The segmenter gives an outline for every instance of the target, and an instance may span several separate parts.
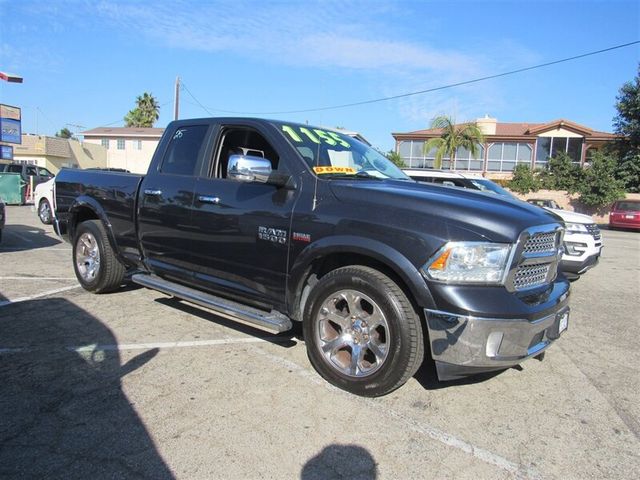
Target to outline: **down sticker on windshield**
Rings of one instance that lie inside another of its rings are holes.
[[[348,167],[326,166],[316,166],[312,168],[316,174],[327,174],[336,173],[351,174],[355,174],[356,172],[355,168]]]

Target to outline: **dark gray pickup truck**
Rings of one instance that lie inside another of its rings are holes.
[[[567,328],[569,283],[558,271],[563,232],[558,218],[534,206],[485,194],[414,182],[374,149],[336,131],[297,124],[259,119],[212,118],[176,121],[168,125],[145,176],[114,172],[63,170],[56,178],[57,231],[73,244],[73,264],[81,286],[96,293],[115,290],[127,280],[209,308],[223,316],[277,332],[289,330],[294,322],[302,322],[309,359],[321,376],[339,387],[362,396],[380,396],[402,386],[421,366],[425,351],[433,358],[440,380],[506,368],[541,354]]]

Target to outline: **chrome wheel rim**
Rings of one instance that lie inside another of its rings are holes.
[[[42,221],[46,223],[46,222],[50,221],[51,217],[51,210],[49,205],[48,202],[43,202],[40,206],[40,212],[39,210],[41,222]]]
[[[341,290],[330,296],[322,303],[316,319],[318,326],[316,333],[317,344],[323,359],[333,368],[350,377],[365,377],[371,375],[381,368],[388,356],[390,336],[389,328],[385,315],[375,301],[361,292],[354,290]]]
[[[100,269],[100,254],[97,241],[91,233],[86,232],[79,237],[76,244],[76,252],[75,257],[77,269],[82,279],[86,282],[94,281]]]

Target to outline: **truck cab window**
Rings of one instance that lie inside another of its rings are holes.
[[[227,167],[230,155],[243,155],[260,157],[270,160],[273,170],[277,170],[279,163],[279,157],[276,151],[262,135],[254,130],[246,128],[228,128],[223,131],[222,140],[218,148],[213,175],[218,178],[226,178]]]
[[[208,129],[208,125],[180,126],[174,133],[169,143],[160,169],[162,173],[181,175],[194,175],[195,169],[199,159],[203,152],[205,143],[204,141]]]

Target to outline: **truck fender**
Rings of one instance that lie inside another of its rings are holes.
[[[99,219],[105,228],[110,245],[118,260],[124,265],[127,265],[124,259],[120,254],[113,232],[112,226],[105,211],[98,201],[86,195],[83,195],[76,198],[73,203],[69,208],[68,213],[68,231],[69,239],[73,244],[75,237],[75,232],[77,224],[77,219],[81,210],[88,209],[92,211],[97,219]]]
[[[348,235],[325,237],[307,246],[297,257],[290,271],[287,289],[287,302],[289,312],[297,312],[296,302],[300,301],[304,284],[309,274],[313,262],[337,253],[344,254],[357,254],[371,258],[384,265],[401,279],[410,291],[414,301],[419,307],[435,309],[435,303],[425,280],[416,267],[401,253],[384,243],[368,238]]]

